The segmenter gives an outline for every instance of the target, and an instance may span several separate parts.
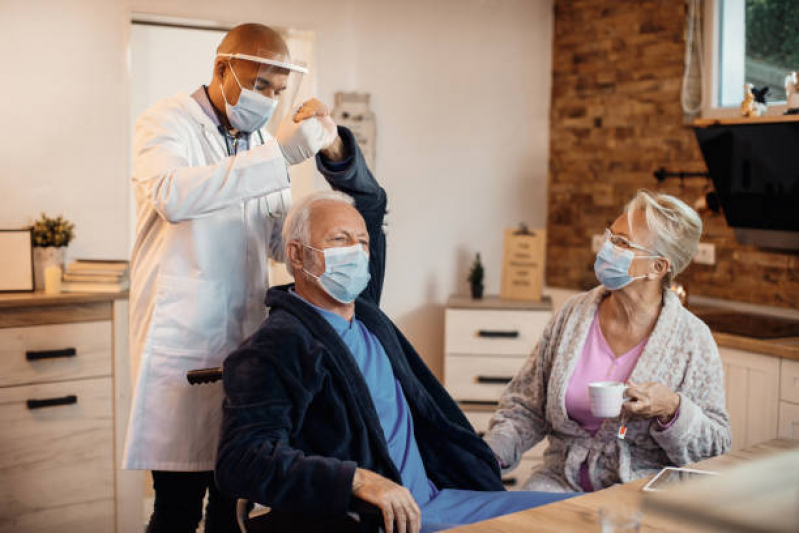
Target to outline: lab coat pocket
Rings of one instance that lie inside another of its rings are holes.
[[[227,296],[224,282],[168,275],[159,275],[151,341],[153,352],[166,351],[199,354],[210,356],[222,350],[226,344],[227,321]]]

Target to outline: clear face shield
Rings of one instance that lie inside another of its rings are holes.
[[[250,132],[265,128],[273,135],[282,120],[295,109],[297,96],[303,77],[307,72],[305,66],[291,62],[286,58],[264,50],[259,50],[257,55],[219,53],[217,57],[227,60],[232,74],[240,90],[238,96],[231,91],[223,92],[226,102],[227,116],[233,127],[242,131]]]

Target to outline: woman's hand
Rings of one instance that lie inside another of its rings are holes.
[[[661,383],[652,382],[641,384],[636,384],[628,381],[628,387],[624,393],[631,399],[624,404],[624,410],[629,414],[647,418],[657,418],[662,424],[666,424],[672,420],[680,404],[680,396]]]

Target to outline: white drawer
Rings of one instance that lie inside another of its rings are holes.
[[[782,359],[781,364],[781,373],[780,396],[781,400],[799,404],[799,361],[795,361],[786,359]]]
[[[779,422],[778,437],[788,439],[799,440],[799,405],[786,402],[780,402],[779,411]]]
[[[496,402],[509,381],[513,378],[525,362],[527,358],[517,357],[492,357],[468,355],[447,355],[445,362],[445,385],[451,396],[457,400],[487,401]]]
[[[113,523],[114,509],[114,478],[113,403],[111,377],[50,384],[0,388],[0,427],[4,428],[0,444],[0,470],[3,481],[0,485],[0,531],[45,531],[39,527],[21,528],[23,524],[42,526],[40,514],[57,509],[64,509],[59,533],[113,531],[113,526],[108,527],[108,516]],[[76,397],[76,403],[32,409],[27,400],[67,399],[70,395]],[[85,512],[88,505],[93,512]]]
[[[551,311],[529,310],[480,310],[446,309],[446,330],[445,341],[447,354],[515,355],[520,356],[529,355],[541,336],[551,316]]]
[[[112,367],[112,326],[110,321],[91,322],[23,327],[0,329],[0,387],[15,385],[61,381],[87,377],[110,376]]]

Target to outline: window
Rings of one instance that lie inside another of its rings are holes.
[[[712,45],[706,53],[712,61],[705,61],[714,67],[704,74],[712,79],[706,79],[706,115],[709,108],[738,108],[743,98],[744,83],[750,83],[757,87],[768,85],[770,90],[766,98],[770,105],[785,103],[785,77],[789,72],[799,70],[799,0],[716,0],[707,3],[704,27],[711,30],[707,43]]]

